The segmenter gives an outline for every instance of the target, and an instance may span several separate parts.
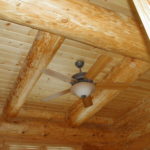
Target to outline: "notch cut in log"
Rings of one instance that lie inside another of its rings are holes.
[[[35,40],[26,58],[24,65],[21,70],[18,77],[15,88],[12,91],[9,97],[5,108],[4,109],[4,116],[7,118],[11,117],[16,116],[19,111],[24,103],[29,93],[32,89],[34,85],[38,80],[42,73],[42,70],[46,68],[49,63],[52,59],[64,40],[64,38],[60,36],[55,35],[41,31],[39,31]]]

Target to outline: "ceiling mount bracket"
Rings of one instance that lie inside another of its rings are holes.
[[[84,66],[84,61],[83,60],[79,60],[75,62],[76,67],[80,69]]]

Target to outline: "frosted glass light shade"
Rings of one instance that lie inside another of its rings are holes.
[[[96,86],[92,83],[88,82],[78,82],[80,83],[76,83],[76,84],[72,86],[71,91],[72,93],[79,97],[87,97],[94,91],[95,87]]]

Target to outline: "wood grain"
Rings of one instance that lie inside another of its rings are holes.
[[[149,143],[150,135],[150,134],[146,134],[142,136],[140,136],[140,137],[133,140],[129,142],[114,144],[106,145],[101,147],[101,150],[149,150],[150,146],[150,141]]]
[[[83,1],[69,0],[63,0],[60,2],[53,0],[48,0],[44,1],[36,0],[25,1],[13,0],[8,1],[6,0],[0,0],[0,19],[6,20],[23,25],[29,26],[36,29],[43,30],[64,36],[67,38],[82,42],[97,47],[113,52],[115,52],[123,55],[141,59],[143,60],[150,61],[150,57],[148,48],[145,43],[142,33],[136,22],[131,18],[127,17],[123,15],[118,15],[111,11]]]
[[[16,144],[16,148],[21,148],[18,141],[22,141],[25,145],[26,149],[37,142],[39,147],[46,147],[43,145],[58,143],[61,145],[67,146],[71,144],[71,143],[84,145],[83,148],[90,149],[103,149],[97,145],[104,146],[104,150],[121,150],[125,149],[146,150],[149,148],[150,117],[149,101],[143,103],[143,98],[150,96],[150,70],[144,74],[135,82],[128,87],[128,83],[123,84],[117,83],[113,84],[110,82],[102,85],[101,82],[108,74],[111,74],[113,68],[123,62],[121,62],[124,57],[118,54],[109,52],[99,48],[99,49],[94,46],[87,45],[73,40],[66,39],[47,68],[55,70],[70,77],[79,70],[74,67],[74,62],[79,59],[85,60],[85,64],[83,71],[87,72],[96,61],[97,58],[103,59],[103,56],[111,58],[110,62],[105,66],[101,69],[102,62],[97,64],[101,71],[93,78],[101,91],[104,86],[108,90],[114,90],[115,87],[118,90],[124,90],[112,101],[108,103],[93,117],[83,125],[75,129],[63,124],[66,120],[66,114],[71,107],[72,104],[77,101],[77,98],[70,94],[62,96],[61,97],[48,102],[40,101],[45,97],[54,93],[71,87],[67,84],[43,74],[37,82],[27,98],[26,99],[25,103],[17,115],[17,118],[12,118],[13,122],[0,122],[0,150],[8,149],[9,144],[7,142],[12,141],[12,145]],[[14,84],[34,39],[38,30],[25,26],[23,26],[2,20],[0,20],[0,114],[1,114],[7,98],[11,91],[14,90]],[[127,12],[125,0],[119,0],[115,1],[109,0],[105,1],[91,0],[107,8],[112,9],[116,12]],[[38,17],[35,23],[44,23],[46,26],[45,20],[40,22]],[[43,134],[48,130],[51,134],[47,136]],[[133,46],[141,48],[136,41]],[[66,136],[72,140],[62,139]],[[119,125],[119,129],[115,124],[116,120]],[[50,126],[50,129],[43,126],[45,125]],[[95,74],[95,68],[91,72]],[[78,9],[76,16],[80,13]],[[127,44],[131,42],[126,39]],[[48,13],[43,17],[47,18]],[[113,31],[117,33],[117,28]],[[107,27],[111,28],[112,24]],[[107,17],[102,15],[99,17]],[[109,14],[108,18],[112,16]],[[121,26],[124,27],[125,23]],[[81,15],[82,21],[84,21]],[[136,39],[136,37],[131,37]]]
[[[114,141],[114,142],[118,139],[114,138],[116,137],[115,131],[114,134],[108,127],[108,131],[104,128],[100,128],[96,126],[93,125],[85,126],[78,128],[72,128],[68,126],[65,122],[57,121],[58,122],[49,121],[45,122],[33,121],[26,119],[22,119],[11,122],[5,122],[1,121],[0,134],[3,138],[7,137],[11,137],[11,139],[15,139],[22,140],[35,141],[40,141],[40,143],[59,144],[59,145],[64,144],[71,144],[80,145],[83,143],[87,143],[91,142],[96,144],[105,143],[110,143],[110,141]],[[103,136],[103,138],[99,137]]]
[[[106,66],[107,65],[112,61],[112,58],[110,56],[106,55],[100,55],[90,69],[89,69],[87,74],[86,75],[87,78],[94,80],[98,75]]]
[[[64,38],[55,35],[40,31],[37,36],[28,55],[26,59],[23,67],[22,70],[21,70],[17,80],[16,85],[9,96],[7,104],[4,110],[4,113],[5,117],[15,116],[21,108],[25,101],[27,96],[32,89],[34,85],[39,78],[42,73],[42,70],[46,68],[49,63],[52,59],[54,55],[62,43],[64,39]]]
[[[110,56],[104,55],[102,55],[98,57],[96,61],[89,70],[86,75],[86,77],[93,80],[94,82],[94,80],[103,69],[112,61],[112,58]],[[93,105],[92,98],[90,95],[89,97],[81,99],[79,100],[82,101],[85,107],[88,107]]]

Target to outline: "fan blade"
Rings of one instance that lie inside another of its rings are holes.
[[[92,106],[93,105],[92,98],[90,95],[89,97],[85,98],[81,98],[85,108],[88,107]]]
[[[44,101],[48,101],[56,98],[66,94],[70,92],[70,89],[68,89],[63,91],[62,91],[49,96],[49,97],[43,99]]]
[[[114,89],[119,90],[123,90],[129,87],[131,85],[128,83],[115,83],[111,82],[113,83],[99,83],[97,84],[97,88],[106,89],[113,89],[116,90]]]
[[[65,82],[69,82],[70,83],[73,79],[64,75],[60,73],[49,69],[45,69],[43,72],[46,74],[58,79],[59,79]]]

